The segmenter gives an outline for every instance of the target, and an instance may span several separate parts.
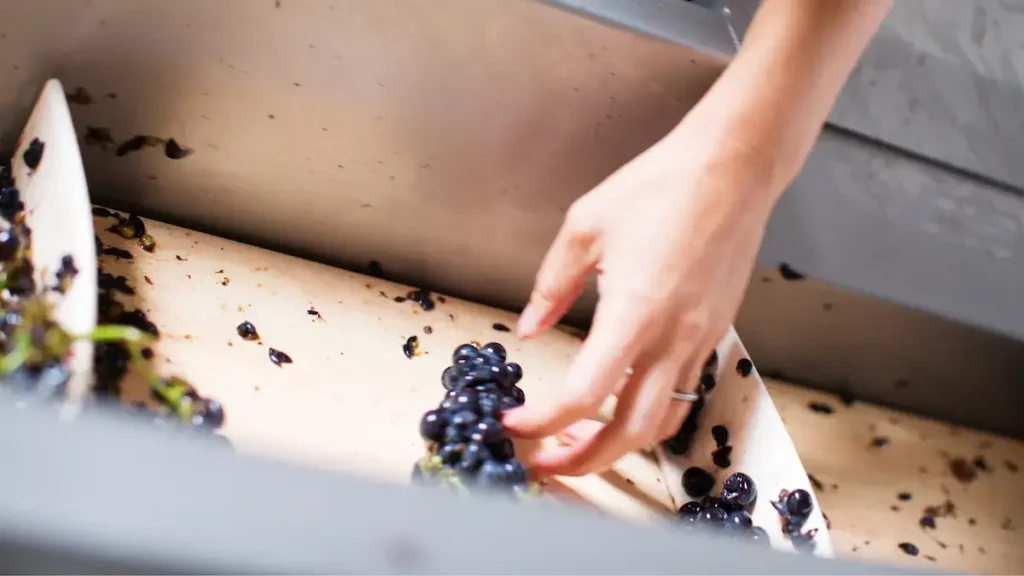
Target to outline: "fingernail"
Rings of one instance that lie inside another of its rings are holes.
[[[530,338],[536,331],[540,322],[542,314],[538,307],[532,304],[528,304],[522,312],[517,323],[517,333],[522,338]]]

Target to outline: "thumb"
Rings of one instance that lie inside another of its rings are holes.
[[[596,266],[599,257],[597,248],[596,235],[575,224],[576,219],[567,217],[545,257],[537,274],[530,301],[521,314],[517,326],[517,332],[521,338],[531,338],[557,322],[566,312],[584,288],[588,273]]]

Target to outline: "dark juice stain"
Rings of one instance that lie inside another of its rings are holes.
[[[109,128],[103,127],[99,127],[87,126],[85,134],[83,136],[83,140],[86,145],[100,147],[103,151],[108,151],[116,145]]]
[[[897,546],[906,554],[912,556],[918,556],[919,550],[917,546],[911,543],[903,542]]]
[[[127,284],[127,278],[124,276],[120,276],[114,277],[112,274],[101,272],[98,277],[98,285],[103,290],[110,290],[120,292],[127,295],[135,295],[135,290]]]
[[[810,402],[808,406],[810,410],[816,413],[822,414],[829,415],[834,413],[834,408],[830,404],[823,402]]]
[[[74,92],[64,94],[69,104],[87,106],[95,103],[95,99],[91,95],[83,86],[77,86]]]
[[[877,448],[881,448],[887,446],[889,443],[889,439],[884,436],[880,436],[873,438],[871,442],[871,446]]]
[[[959,481],[963,483],[967,483],[973,481],[977,475],[976,469],[965,458],[955,458],[949,462],[949,469],[953,476]]]
[[[115,256],[115,257],[128,260],[132,260],[133,256],[130,252],[124,249],[113,247],[104,247],[101,253],[105,255]]]
[[[134,152],[141,150],[146,144],[147,140],[145,135],[137,135],[117,146],[115,153],[115,157],[123,157]]]
[[[502,332],[511,332],[511,329],[507,325],[497,322],[492,325],[492,327],[495,331]],[[455,320],[453,317],[451,319]]]

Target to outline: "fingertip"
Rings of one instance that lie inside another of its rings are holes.
[[[526,306],[518,319],[516,328],[517,336],[523,339],[529,339],[535,336],[538,331],[539,321],[541,313],[536,305],[531,303]]]

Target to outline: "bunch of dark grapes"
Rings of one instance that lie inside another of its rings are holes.
[[[662,442],[663,448],[674,455],[682,455],[688,452],[698,429],[700,418],[705,405],[707,397],[716,385],[716,374],[718,366],[718,353],[713,348],[703,367],[697,391],[700,397],[693,404],[687,416],[675,434]]]
[[[789,537],[795,549],[802,551],[813,551],[815,547],[814,538],[817,532],[817,528],[802,532],[803,527],[814,508],[813,500],[809,492],[803,489],[790,491],[783,489],[780,493],[777,501],[771,501],[772,505],[781,517],[783,533]]]
[[[754,525],[750,513],[757,496],[757,489],[753,480],[747,474],[736,472],[726,479],[718,496],[710,495],[714,485],[714,476],[699,467],[691,467],[684,472],[683,479],[684,490],[689,496],[699,499],[687,503],[678,510],[677,515],[687,528],[697,527],[711,530],[724,531],[737,538],[769,544],[768,533],[762,528]]]
[[[33,276],[34,269],[31,258],[31,231],[25,222],[24,205],[9,168],[3,164],[0,168],[0,216],[4,220],[0,230],[0,301],[3,311],[0,321],[0,381],[6,390],[13,392],[23,401],[45,401],[64,395],[70,374],[64,362],[70,353],[72,340],[52,318],[51,307],[45,297],[47,292],[64,293],[77,272],[72,257],[65,255],[57,272],[55,285],[39,291]]]
[[[453,364],[444,371],[441,378],[446,393],[438,408],[425,412],[420,423],[420,435],[427,444],[427,454],[414,466],[413,479],[420,482],[434,482],[469,490],[479,489],[504,491],[525,495],[534,491],[528,482],[526,468],[516,457],[513,443],[500,423],[503,411],[520,406],[525,402],[525,393],[517,385],[524,373],[517,363],[506,363],[506,349],[499,342],[484,345],[462,344],[453,353]]]
[[[121,394],[121,384],[132,366],[136,367],[148,385],[150,397],[155,406],[152,410],[143,403],[133,404],[135,409],[158,425],[180,424],[182,430],[205,432],[212,432],[222,427],[225,419],[224,409],[217,400],[200,396],[193,386],[180,377],[161,378],[154,371],[151,360],[154,354],[148,343],[159,338],[160,332],[143,310],[126,308],[118,299],[117,294],[135,295],[135,291],[124,276],[114,276],[103,271],[101,266],[98,270],[98,315],[97,328],[94,334],[94,380],[93,393],[98,399],[118,402]],[[113,218],[119,222],[109,229],[127,239],[141,238],[149,245],[155,244],[146,238],[144,222],[136,216],[125,217],[107,209],[97,207],[93,209],[93,216]],[[110,254],[110,249],[105,249],[100,239],[95,237],[97,253]],[[127,329],[141,337],[133,339],[118,337]],[[109,334],[109,338],[96,339],[97,334]],[[222,436],[213,435],[218,441],[227,442]]]

